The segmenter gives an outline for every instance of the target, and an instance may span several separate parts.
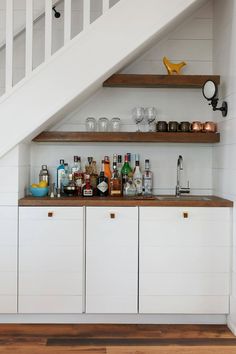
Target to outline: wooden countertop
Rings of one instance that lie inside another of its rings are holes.
[[[171,196],[162,196],[144,197],[139,197],[129,198],[121,197],[123,198],[109,197],[64,197],[59,198],[41,197],[33,197],[31,196],[23,198],[19,200],[19,206],[29,207],[30,206],[149,206],[172,207],[177,207],[175,206],[184,207],[233,207],[233,202],[219,197],[213,196],[182,196],[178,198]]]

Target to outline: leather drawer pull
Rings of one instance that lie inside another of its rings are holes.
[[[111,219],[115,219],[116,216],[115,213],[110,213],[110,217]]]
[[[53,212],[48,212],[48,217],[53,217]]]
[[[189,217],[189,216],[188,212],[183,212],[183,218],[185,218],[185,219]]]

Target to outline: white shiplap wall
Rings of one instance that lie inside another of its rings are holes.
[[[220,113],[215,113],[214,118],[218,123],[221,133],[221,143],[214,147],[213,152],[213,187],[214,193],[221,196],[232,200],[236,202],[236,113],[236,83],[235,79],[236,75],[236,51],[235,47],[236,35],[236,2],[233,0],[228,0],[223,2],[220,0],[215,0],[214,7],[214,40],[213,64],[214,72],[221,74],[221,83],[220,98],[227,101],[229,106],[228,116],[224,119]],[[233,258],[233,274],[232,293],[230,311],[230,325],[236,335],[236,229],[235,206],[233,212],[233,250],[232,254]]]
[[[32,144],[32,158],[31,181],[37,181],[40,165],[45,163],[49,165],[50,170],[54,172],[60,158],[65,158],[67,162],[72,162],[73,155],[77,154],[84,157],[94,156],[98,162],[108,153],[111,157],[113,152],[122,153],[140,153],[141,159],[150,158],[154,177],[155,193],[174,193],[176,181],[176,166],[178,154],[182,154],[184,159],[184,173],[183,180],[186,185],[188,179],[193,193],[211,194],[212,188],[212,146],[202,145],[130,144],[111,144],[44,145]],[[131,117],[131,111],[133,107],[141,105],[146,106],[156,106],[158,110],[158,120],[175,120],[180,121],[187,120],[191,121],[196,120],[206,121],[211,119],[211,112],[206,102],[203,98],[200,90],[192,89],[139,89],[101,88],[75,111],[51,129],[69,131],[85,130],[84,124],[86,117],[93,116],[97,118],[104,116],[111,118],[118,115],[122,121],[122,131],[132,131],[136,129]],[[122,71],[126,73],[166,73],[161,60],[164,55],[169,56],[171,60],[176,61],[185,60],[188,64],[184,69],[183,73],[200,74],[212,74],[212,44],[213,40],[212,33],[212,4],[210,0],[204,6],[161,41],[157,43],[139,58]]]

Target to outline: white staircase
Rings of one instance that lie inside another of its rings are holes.
[[[52,7],[56,1],[50,0],[45,0],[44,6],[45,26],[45,61],[33,71],[32,59],[33,45],[33,26],[34,22],[33,7],[33,0],[26,0],[25,35],[25,78],[13,87],[13,43],[14,39],[13,20],[13,0],[1,0],[6,2],[6,33],[5,46],[6,50],[5,83],[6,91],[0,99],[0,157],[24,139],[32,137],[61,118],[90,95],[111,75],[120,69],[136,56],[170,25],[176,20],[186,16],[200,6],[204,0],[174,0],[167,2],[160,0],[121,0],[110,9],[110,0],[102,0],[102,15],[94,22],[90,23],[91,14],[90,0],[83,0],[83,30],[75,38],[71,39],[71,23],[72,13],[71,8],[72,0],[64,0],[64,46],[52,56]]]

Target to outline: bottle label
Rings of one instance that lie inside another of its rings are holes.
[[[136,187],[137,193],[137,194],[141,194],[142,192],[142,179],[140,178],[138,178],[134,180],[134,183]]]
[[[83,196],[93,196],[93,190],[91,189],[84,189],[83,192]]]
[[[152,179],[150,178],[144,178],[144,183],[143,188],[144,194],[152,194]]]
[[[98,189],[103,193],[105,193],[108,189],[108,184],[104,181],[103,181],[97,185],[97,189]]]

